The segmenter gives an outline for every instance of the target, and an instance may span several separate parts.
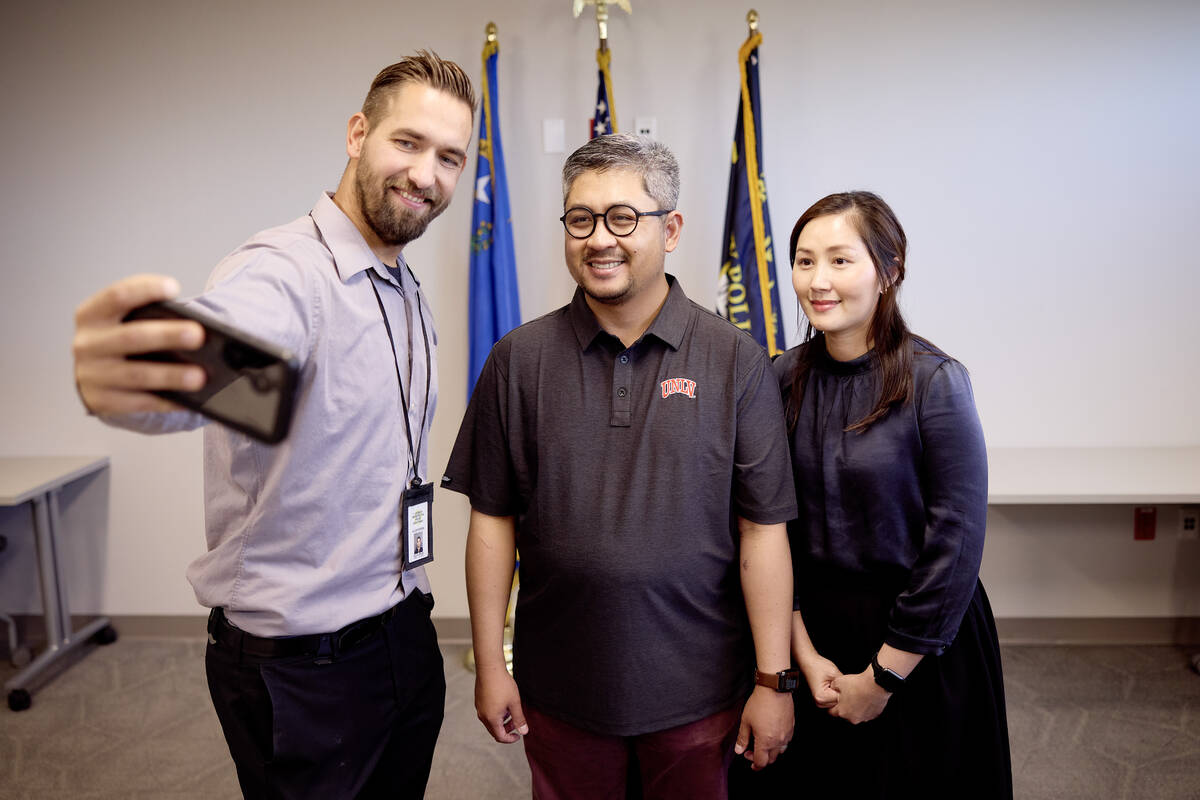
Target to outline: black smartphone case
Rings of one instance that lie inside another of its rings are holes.
[[[205,387],[195,392],[159,391],[155,394],[266,443],[275,444],[286,438],[292,416],[298,373],[298,361],[292,353],[234,328],[201,312],[171,301],[162,301],[137,308],[127,314],[123,321],[162,319],[186,319],[198,322],[206,328],[205,344],[196,351],[174,350],[132,355],[128,358],[135,360],[196,364],[204,368],[208,377]],[[251,405],[217,401],[219,395],[239,381],[244,397],[247,386],[253,395],[273,395],[275,401],[269,413],[252,420]]]

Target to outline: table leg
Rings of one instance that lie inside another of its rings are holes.
[[[24,692],[27,701],[29,687],[40,675],[71,650],[110,626],[110,621],[106,616],[96,619],[76,631],[72,631],[69,608],[57,550],[57,530],[59,526],[58,490],[52,490],[33,500],[33,519],[47,641],[45,649],[24,668],[5,683],[4,687],[7,692]],[[116,635],[111,632],[105,642],[113,641]]]
[[[55,538],[50,515],[48,499],[52,497],[53,491],[33,499],[33,519],[43,607],[43,613],[48,651],[56,650],[62,643],[69,628],[69,622],[64,626],[61,602],[59,572]]]

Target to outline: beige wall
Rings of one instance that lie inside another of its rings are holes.
[[[823,4],[761,1],[765,165],[776,240],[814,198],[844,188],[874,188],[892,202],[908,229],[912,258],[903,304],[913,326],[970,366],[989,443],[994,446],[1199,444],[1200,268],[1188,238],[1200,213],[1196,88],[1200,7],[1190,2],[844,2]],[[509,171],[524,317],[528,320],[566,301],[573,287],[561,263],[559,170],[564,155],[541,153],[542,119],[565,118],[568,151],[582,142],[594,92],[594,24],[572,19],[566,0],[506,3],[139,2],[25,4],[7,10],[0,53],[0,181],[5,189],[0,227],[0,454],[109,454],[113,462],[107,540],[93,525],[78,543],[75,608],[119,614],[186,614],[197,610],[183,569],[203,548],[199,433],[152,439],[109,429],[83,415],[71,386],[69,348],[72,309],[86,294],[131,271],[167,271],[195,293],[217,260],[254,231],[300,216],[341,175],[345,124],[377,68],[418,47],[428,46],[478,72],[484,25],[492,18],[501,28],[501,121]],[[736,52],[745,35],[743,5],[685,0],[639,0],[632,18],[615,11],[611,25],[615,103],[622,128],[650,115],[683,164],[684,236],[668,265],[694,299],[708,305],[715,289],[737,90]],[[1179,576],[1175,539],[1133,544],[1128,508],[993,511],[984,574],[999,616],[1175,615],[1200,613],[1196,589]],[[430,462],[443,465],[465,404],[465,307],[472,162],[456,202],[408,254],[434,303],[439,326],[443,382]],[[457,494],[438,494],[438,561],[431,569],[442,616],[467,614],[461,564],[467,506]],[[0,524],[15,546],[0,562],[0,609],[33,610],[21,513],[3,512]],[[788,334],[795,340],[795,302],[784,300]]]

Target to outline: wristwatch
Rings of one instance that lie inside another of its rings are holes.
[[[893,693],[903,688],[905,682],[905,678],[894,671],[878,664],[878,651],[872,658],[871,665],[874,675],[874,679],[877,684],[889,693]]]
[[[782,693],[793,692],[799,685],[799,670],[794,668],[772,673],[766,673],[755,669],[755,683]]]

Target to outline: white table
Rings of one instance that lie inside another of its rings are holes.
[[[1135,448],[1106,447],[1102,448],[989,448],[989,505],[1107,505],[1200,504],[1200,447],[1165,447]],[[1200,673],[1200,652],[1191,657],[1194,669]]]
[[[5,683],[10,708],[15,711],[24,710],[31,704],[30,688],[38,678],[72,650],[91,638],[104,645],[116,640],[116,633],[106,616],[94,620],[78,630],[72,630],[66,587],[63,582],[58,554],[59,518],[58,494],[65,485],[108,468],[108,457],[0,457],[0,506],[31,505],[47,643],[46,648],[31,663]]]
[[[989,505],[1087,505],[1118,504],[1139,505],[1200,503],[1200,447],[1106,448],[997,448],[989,450]]]

